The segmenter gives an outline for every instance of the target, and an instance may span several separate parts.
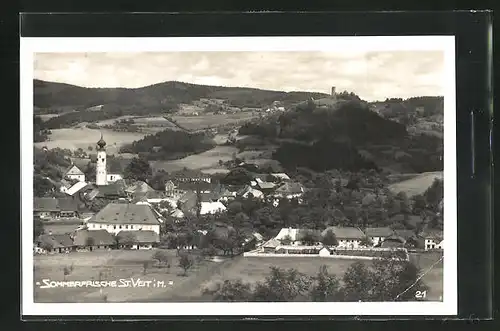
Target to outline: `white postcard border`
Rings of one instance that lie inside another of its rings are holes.
[[[214,37],[192,38],[177,37],[167,38],[20,38],[20,96],[22,203],[22,315],[160,315],[289,315],[449,315],[457,315],[457,261],[456,115],[455,84],[455,36],[380,36],[360,37]],[[333,302],[321,303],[312,302],[294,303],[103,303],[34,303],[33,292],[33,256],[32,249],[33,221],[33,67],[34,53],[55,52],[112,52],[223,51],[328,51],[344,52],[377,51],[443,51],[445,56],[444,95],[444,205],[445,212],[444,229],[446,236],[443,264],[443,302],[392,302],[374,303],[370,302],[356,303]]]

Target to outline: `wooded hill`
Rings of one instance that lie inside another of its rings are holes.
[[[337,168],[352,171],[367,169],[389,168],[394,171],[401,172],[421,172],[442,170],[442,160],[443,142],[441,138],[420,135],[412,137],[408,134],[404,125],[384,118],[369,109],[368,105],[362,101],[350,100],[339,102],[336,106],[318,108],[313,102],[303,104],[285,113],[256,122],[249,123],[241,127],[240,134],[247,135],[256,135],[280,145],[273,157],[288,168],[307,167],[313,170],[320,171]]]

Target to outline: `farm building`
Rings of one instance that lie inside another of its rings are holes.
[[[36,243],[36,247],[38,247],[37,252],[44,253],[62,253],[69,252],[74,249],[74,244],[69,234],[42,234],[37,238]]]
[[[443,235],[442,231],[432,231],[430,230],[420,235],[424,240],[424,249],[427,250],[438,249],[442,249]]]
[[[73,218],[79,216],[78,204],[78,200],[73,197],[63,198],[52,198],[48,197],[40,198],[35,197],[34,200],[33,212],[35,217],[40,217],[41,219],[62,218]]]
[[[77,250],[88,250],[92,251],[98,249],[109,249],[114,247],[116,243],[114,238],[108,231],[104,230],[98,230],[90,231],[85,229],[83,230],[79,230],[74,232],[73,237],[73,243]]]
[[[321,234],[323,238],[329,231],[334,233],[336,237],[338,243],[338,247],[347,248],[357,248],[361,246],[361,241],[365,238],[365,234],[358,228],[354,227],[327,227]]]
[[[380,246],[383,248],[401,248],[405,246],[407,240],[404,238],[400,236],[394,235],[392,235],[388,237],[382,242]]]
[[[371,240],[374,246],[377,246],[381,244],[386,238],[391,236],[393,233],[392,229],[391,229],[387,227],[379,227],[375,228],[366,228],[364,232],[367,237]]]
[[[159,234],[161,221],[157,214],[153,210],[150,206],[126,203],[109,203],[109,204],[92,217],[87,222],[87,226],[89,230],[99,230],[103,229],[113,234],[116,234],[122,231],[133,231],[137,230],[152,231]]]
[[[306,229],[282,228],[278,234],[275,238],[283,245],[302,246],[307,244],[320,245],[321,235],[319,231]]]
[[[121,231],[117,234],[118,246],[119,248],[134,249],[151,249],[157,245],[160,241],[158,232],[147,230],[135,230],[133,231]]]
[[[291,182],[285,182],[275,190],[274,195],[275,198],[286,198],[288,199],[299,198],[304,194],[305,190],[303,186],[299,183]]]

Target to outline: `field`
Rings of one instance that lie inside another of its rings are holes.
[[[188,130],[195,130],[193,131],[204,129],[209,127],[213,127],[221,125],[234,124],[252,119],[256,117],[252,112],[243,112],[235,114],[215,115],[211,114],[209,115],[189,116],[191,117],[183,116],[172,116],[173,121],[174,120],[181,126]]]
[[[180,287],[184,282],[188,282],[198,274],[210,273],[210,270],[219,262],[202,261],[188,271],[187,276],[183,276],[183,271],[178,265],[178,259],[174,250],[165,250],[170,257],[169,261],[171,268],[151,266],[144,272],[143,265],[144,261],[152,261],[153,250],[110,250],[112,251],[73,252],[68,254],[44,255],[34,255],[34,302],[104,302],[104,296],[107,296],[107,302],[122,302],[134,300],[146,300],[150,297],[158,295],[167,296],[169,292]],[[140,287],[108,287],[100,289],[96,287],[64,288],[59,287],[51,288],[43,288],[45,278],[51,281],[100,281],[115,281],[120,284],[122,280],[154,280],[153,284],[158,284],[158,286]],[[73,267],[73,271],[65,277],[63,271],[63,267]],[[164,281],[163,286],[155,281]]]
[[[219,165],[219,159],[224,162],[232,159],[233,153],[237,153],[237,148],[230,146],[217,146],[217,147],[199,154],[192,155],[181,159],[168,161],[154,161],[150,162],[152,168],[155,170],[163,169],[168,172],[181,170],[185,167],[189,169],[217,169],[221,168]]]
[[[410,197],[415,195],[422,194],[431,186],[435,178],[442,179],[443,177],[443,172],[430,172],[428,173],[423,173],[410,179],[395,183],[389,186],[389,189],[393,192],[397,194],[399,192],[405,192],[409,198]]]
[[[85,152],[89,146],[95,147],[102,131],[105,140],[107,144],[106,148],[108,154],[117,154],[120,147],[124,145],[140,139],[145,135],[144,133],[130,132],[115,132],[111,130],[101,129],[103,130],[97,130],[86,128],[66,128],[62,129],[53,129],[48,141],[36,143],[34,143],[35,146],[40,148],[45,146],[50,149],[59,147],[59,148],[75,150],[81,147]]]
[[[169,256],[170,268],[150,266],[144,274],[143,261],[152,261],[153,250],[112,250],[110,251],[78,252],[48,256],[40,255],[34,256],[34,282],[35,302],[103,302],[106,295],[108,302],[164,302],[205,301],[210,299],[202,296],[202,289],[208,287],[224,279],[241,279],[246,282],[262,281],[269,273],[271,265],[286,269],[295,268],[304,273],[311,276],[315,275],[321,265],[327,265],[330,272],[341,277],[354,260],[338,260],[326,258],[277,257],[237,257],[219,262],[199,261],[184,277],[182,269],[178,265],[178,259],[175,250],[164,250]],[[137,286],[121,287],[106,287],[101,290],[96,287],[66,288],[42,288],[44,278],[53,281],[85,281],[89,280],[114,281],[121,285],[121,280],[150,280],[158,286],[141,287]],[[430,300],[439,300],[442,295],[443,277],[442,263],[437,265],[422,278],[430,288],[426,297]],[[418,258],[412,254],[411,259],[425,271],[441,256],[437,254],[423,254]],[[73,271],[65,277],[62,268],[73,266]],[[162,281],[163,285],[156,283]]]

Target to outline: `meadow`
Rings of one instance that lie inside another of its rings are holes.
[[[433,172],[423,173],[416,176],[412,178],[390,185],[389,188],[393,193],[405,192],[409,198],[415,195],[423,194],[432,184],[435,179],[443,179],[443,171],[440,172]]]
[[[207,114],[196,116],[172,116],[172,119],[178,124],[188,130],[194,131],[222,125],[234,124],[238,124],[243,121],[247,121],[256,117],[255,113],[249,112],[239,112],[241,113],[229,114],[220,114],[216,115],[212,114]]]
[[[117,132],[105,129],[100,130],[85,128],[87,127],[81,127],[77,128],[53,129],[48,141],[33,143],[36,147],[41,148],[45,146],[50,149],[59,147],[59,148],[75,150],[81,147],[84,151],[88,151],[88,147],[91,146],[94,148],[102,133],[107,144],[106,148],[108,154],[117,154],[121,146],[143,138],[145,134],[136,132]]]
[[[198,273],[206,272],[217,262],[201,261],[188,270],[187,276],[183,276],[183,271],[178,265],[178,258],[175,250],[163,250],[169,257],[170,268],[163,266],[155,266],[152,257],[155,250],[104,250],[89,252],[72,252],[68,254],[34,255],[34,302],[76,302],[80,303],[87,302],[105,302],[120,302],[147,300],[150,296],[163,295],[168,296],[169,292],[187,282]],[[149,287],[143,287],[131,285],[126,287],[80,287],[75,288],[65,287],[44,288],[44,280],[57,281],[115,281],[119,284],[129,280],[153,281]],[[64,275],[64,267],[73,269],[68,275]],[[146,261],[151,264],[145,271],[143,265]],[[159,281],[163,282],[163,285],[154,286]]]

